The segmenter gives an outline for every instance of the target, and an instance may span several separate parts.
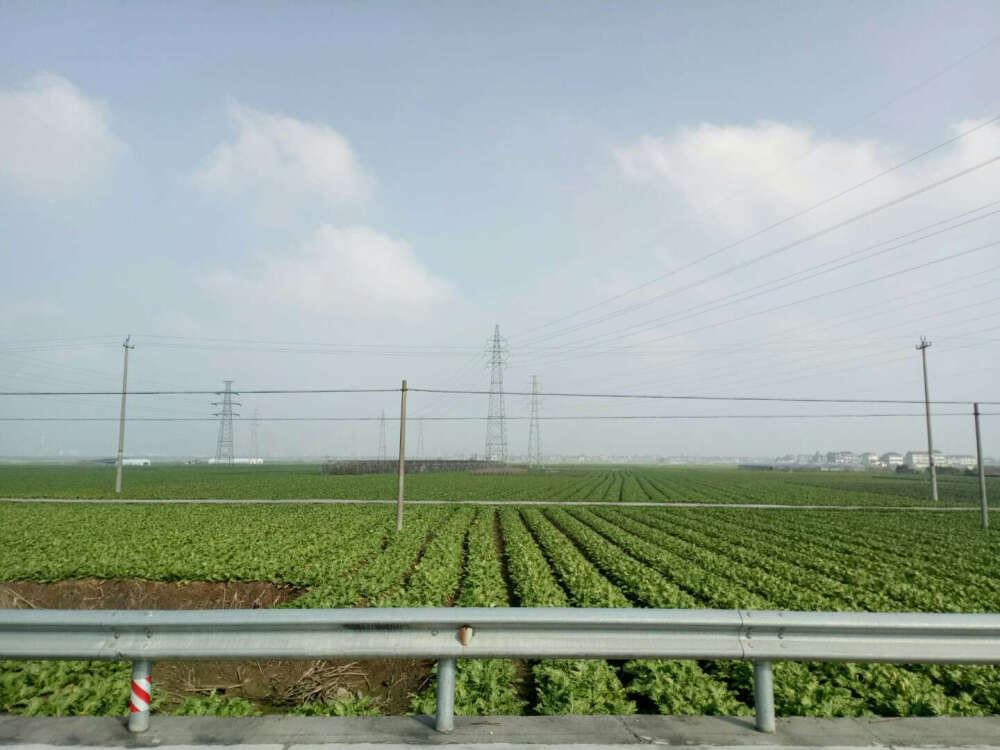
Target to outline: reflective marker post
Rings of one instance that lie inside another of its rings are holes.
[[[139,733],[148,730],[149,724],[151,696],[151,662],[147,660],[137,660],[132,662],[131,692],[129,709],[128,728],[130,732]]]

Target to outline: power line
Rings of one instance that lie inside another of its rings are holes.
[[[799,403],[902,404],[923,404],[924,400],[894,399],[863,399],[804,397],[715,396],[662,394],[581,393],[561,392],[545,392],[546,397],[590,398],[701,401],[749,401]],[[410,387],[410,392],[439,393],[473,395],[488,395],[491,391],[475,390],[441,389]],[[959,405],[972,404],[973,400],[938,400],[931,402],[936,404]],[[506,391],[506,395],[531,396],[531,391],[518,392]],[[1000,405],[1000,401],[990,401],[978,400],[981,404]]]
[[[340,389],[259,389],[241,390],[240,394],[272,395],[277,394],[323,394],[346,393],[391,393],[398,392],[400,388],[342,388]],[[2,391],[0,396],[88,396],[95,395],[99,396],[108,395],[120,396],[121,391]],[[215,390],[139,390],[128,392],[130,396],[146,395],[151,396],[176,395],[217,395],[221,392]]]
[[[581,415],[537,416],[538,421],[667,420],[772,419],[825,418],[924,418],[924,412],[894,413],[877,413],[744,414],[661,414],[639,415]],[[399,417],[261,417],[256,421],[265,422],[384,422],[399,422]],[[0,422],[115,422],[117,418],[109,417],[0,417]],[[169,423],[176,422],[218,422],[214,417],[175,418],[167,417],[131,418],[129,422]],[[477,416],[453,416],[449,417],[424,417],[420,419],[432,422],[485,422],[489,417]],[[932,412],[932,416],[972,416],[972,411],[964,412]],[[531,422],[532,416],[507,416],[508,420]],[[1000,412],[994,413],[980,412],[981,416],[1000,416]],[[235,423],[250,419],[234,418]]]
[[[589,344],[598,346],[606,344],[605,339],[616,339],[629,332],[641,332],[708,313],[773,292],[876,257],[968,225],[1000,213],[999,209],[952,226],[901,242],[863,257],[850,260],[846,259],[908,236],[944,222],[937,222],[877,243],[810,267],[737,292],[659,317],[650,319],[606,333],[598,334],[586,339],[568,343],[554,349],[550,356],[576,351],[585,351],[581,345]],[[995,201],[978,208],[943,221],[949,221],[1000,203]],[[824,268],[840,261],[846,261],[829,268]],[[817,272],[808,275],[811,270]]]
[[[820,403],[923,404],[923,400],[889,399],[867,399],[803,397],[714,396],[696,395],[577,392],[548,392],[544,394],[549,397],[626,399],[692,400],[715,401],[743,401]],[[432,394],[475,395],[490,395],[493,390],[431,388],[409,387],[408,391]],[[89,392],[48,392],[46,393],[10,393],[1,395],[93,395]],[[971,404],[974,400],[938,400],[930,403],[956,405]],[[532,391],[503,391],[506,396],[532,396]],[[169,421],[200,421],[200,418],[147,418]],[[989,401],[978,398],[978,403],[990,405],[1000,404],[1000,401]],[[327,393],[344,391],[331,389],[307,392]],[[380,389],[376,392],[399,392],[400,389]],[[261,391],[239,391],[241,395]],[[218,395],[220,391],[210,391],[214,395]],[[284,393],[288,391],[264,391]],[[290,391],[298,394],[304,391]]]
[[[912,361],[912,355],[907,353],[869,361],[859,364],[852,358],[855,364],[834,369],[828,369],[833,365],[846,361],[842,359],[799,370],[789,377],[775,378],[773,373],[759,375],[757,380],[771,386],[814,377],[817,373],[809,371],[820,369],[827,375],[837,375],[862,369],[870,369],[875,366],[882,366],[890,364]],[[962,349],[974,348],[978,344],[963,344],[965,345],[947,347],[946,351],[950,352]],[[910,351],[909,345],[899,347],[898,351]],[[997,330],[1000,326],[993,326],[983,331]]]
[[[936,259],[885,274],[842,287],[813,295],[786,303],[759,310],[726,320],[707,324],[675,333],[644,341],[643,345],[664,341],[745,320],[762,315],[791,307],[835,294],[855,289],[870,284],[918,270],[984,250],[1000,244],[998,240]],[[627,351],[638,344],[626,344],[618,348],[618,351]]]
[[[966,131],[934,146],[850,187],[824,199],[765,227],[673,269],[651,280],[595,304],[526,331],[540,330],[622,298],[696,265],[758,237],[837,199],[946,146],[972,133],[1000,120],[999,114]],[[830,231],[889,207],[968,173],[964,170],[938,183],[933,183],[912,194],[906,195],[863,214],[834,225],[823,232]],[[968,171],[973,171],[995,161],[997,157],[980,165],[976,165]],[[803,242],[821,235],[817,234],[801,240]],[[632,305],[624,310],[635,309]],[[618,312],[609,315],[622,314]]]
[[[770,337],[723,349],[721,354],[698,360],[699,365],[713,362],[723,355],[727,358],[726,372],[717,371],[712,375],[707,376],[707,380],[712,381],[722,377],[730,378],[735,372],[739,373],[740,387],[746,386],[744,365],[733,368],[732,355],[756,350],[766,345],[779,345],[786,350],[789,335],[807,329],[814,335],[835,325],[842,326],[846,323],[868,319],[875,316],[888,314],[886,303],[894,303],[909,297],[920,296],[919,300],[899,306],[897,310],[917,305],[926,306],[928,301],[969,291],[995,282],[990,280],[965,288],[934,295],[926,294],[941,287],[982,277],[982,274],[1000,269],[997,265],[945,281],[930,287],[925,287],[857,308],[847,313],[829,318],[819,327],[814,323],[800,324],[784,329]],[[646,379],[636,384],[636,388],[664,383],[663,377],[652,380]],[[706,381],[706,376],[692,374],[680,379],[681,384],[695,377],[701,388]],[[689,362],[678,364],[672,359],[671,364],[676,368],[695,363]],[[840,341],[857,342],[857,336],[850,336]],[[769,384],[773,384],[773,369],[768,372]],[[836,339],[824,339],[822,344],[837,343]],[[679,381],[675,376],[666,381],[674,384]],[[948,325],[956,325],[967,321],[959,321]],[[858,311],[863,311],[863,315],[856,315]],[[888,309],[895,307],[890,304]]]

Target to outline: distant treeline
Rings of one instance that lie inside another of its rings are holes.
[[[496,462],[476,460],[407,459],[406,464],[406,473],[447,472],[482,470],[497,467]],[[322,469],[323,474],[340,475],[367,474],[383,474],[396,473],[398,466],[398,460],[373,460],[334,461],[323,464]]]

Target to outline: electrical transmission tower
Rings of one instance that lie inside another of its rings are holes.
[[[380,427],[380,433],[378,455],[379,461],[387,461],[387,443],[386,439],[387,431],[386,419],[384,410],[383,410],[379,421]]]
[[[253,415],[253,419],[250,426],[251,430],[251,457],[256,458],[260,458],[259,443],[259,412],[255,407]]]
[[[233,393],[232,388],[233,380],[224,380],[225,390],[215,393],[223,397],[221,402],[213,402],[213,406],[221,406],[221,411],[213,413],[220,418],[216,455],[216,462],[232,463],[234,458],[233,417],[238,415],[233,413],[233,406],[243,405],[232,400]]]
[[[491,374],[485,449],[485,458],[489,461],[507,462],[507,436],[503,396],[503,369],[507,362],[508,352],[506,341],[500,337],[499,325],[496,325],[492,336],[487,345],[489,350]]]
[[[541,465],[541,449],[539,419],[539,383],[538,376],[532,376],[530,403],[530,414],[528,448],[528,462],[536,466]]]

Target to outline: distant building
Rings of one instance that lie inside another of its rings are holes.
[[[904,455],[894,452],[888,452],[880,455],[880,461],[885,467],[892,468],[904,465]]]
[[[146,458],[122,458],[122,466],[137,466],[142,467],[151,465],[150,459]]]
[[[929,463],[927,451],[909,451],[904,458],[904,465],[916,469],[929,468]],[[937,460],[937,455],[934,456]]]
[[[939,467],[946,467],[964,469],[973,469],[977,467],[977,461],[974,456],[962,454],[956,455],[948,455],[940,454],[935,450],[935,465]],[[918,469],[929,468],[929,463],[926,451],[920,452],[914,452],[912,451],[907,453],[904,459],[905,465]]]
[[[978,465],[976,458],[970,455],[950,455],[944,457],[947,461],[946,465],[957,468],[968,469],[975,469]]]
[[[829,464],[846,465],[858,463],[858,456],[852,451],[840,451],[836,452],[827,452],[827,463]]]
[[[877,454],[870,452],[860,453],[859,460],[862,465],[868,467],[875,467],[881,465],[881,460]]]

